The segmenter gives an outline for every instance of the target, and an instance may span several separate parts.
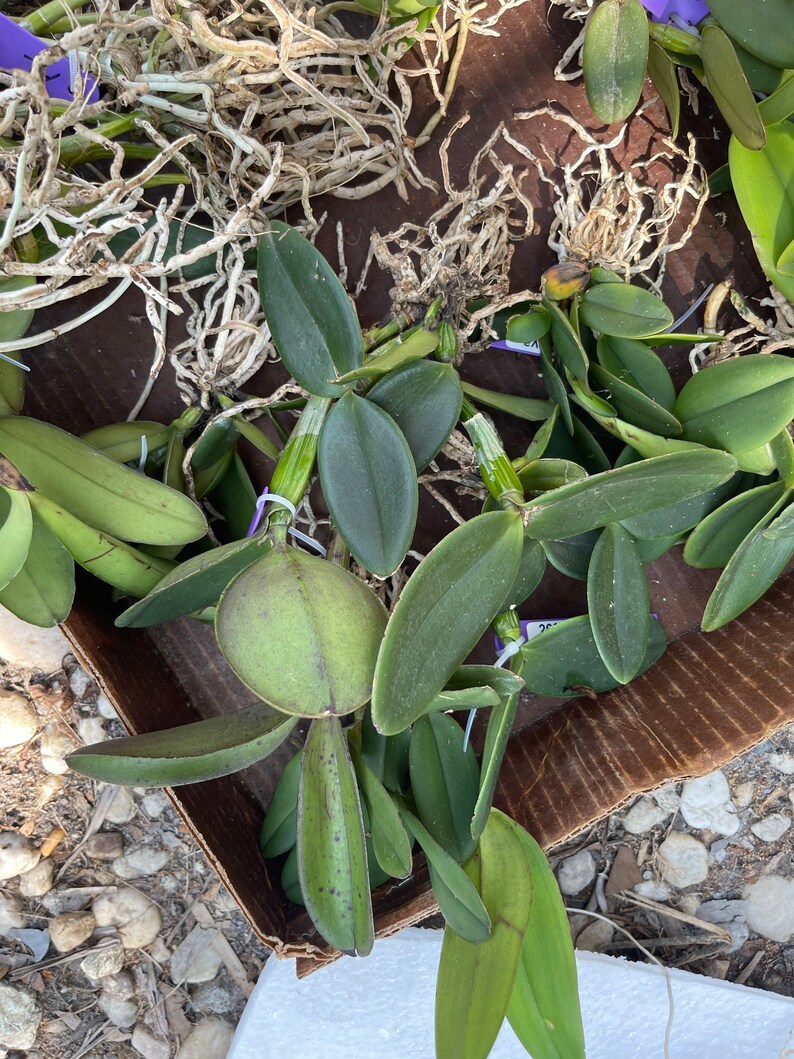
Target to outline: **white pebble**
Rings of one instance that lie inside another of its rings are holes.
[[[142,800],[142,806],[147,815],[153,819],[158,818],[170,804],[168,797],[161,791],[153,791],[145,795]]]
[[[80,969],[91,979],[95,981],[117,973],[123,969],[125,954],[124,949],[120,942],[113,940],[97,947],[88,953],[80,963]]]
[[[97,713],[104,719],[118,719],[118,713],[105,695],[101,693],[98,698],[96,704]]]
[[[794,936],[794,881],[777,876],[767,876],[748,887],[747,921],[751,929],[764,937],[777,942],[786,943]]]
[[[638,835],[649,831],[664,820],[667,815],[666,811],[648,797],[642,797],[628,810],[623,818],[623,826],[629,833]]]
[[[746,922],[748,901],[744,900],[736,900],[716,899],[704,903],[699,906],[696,914],[698,918],[714,924],[721,925],[730,932],[732,939],[731,946],[727,951],[732,952],[737,951],[747,940],[749,936],[749,929]]]
[[[777,752],[769,754],[768,759],[771,766],[779,772],[786,775],[794,775],[794,754],[785,752]]]
[[[596,863],[591,853],[587,850],[581,850],[575,854],[564,859],[559,865],[557,870],[558,882],[560,889],[563,894],[571,896],[579,893],[594,881],[596,870]]]
[[[38,864],[41,856],[39,850],[35,848],[28,838],[15,832],[8,831],[0,833],[0,882],[4,882],[30,870]]]
[[[680,812],[689,826],[700,830],[707,829],[723,835],[734,835],[742,824],[730,799],[730,790],[727,779],[722,771],[714,773],[685,782],[681,793]]]
[[[22,911],[22,906],[18,897],[13,894],[5,894],[0,891],[0,935],[6,936],[9,930],[17,930],[25,928],[25,917]]]
[[[54,880],[54,862],[49,858],[42,860],[33,868],[19,877],[19,890],[23,897],[30,898],[42,897],[51,890]]]
[[[112,862],[111,869],[119,877],[127,880],[155,874],[163,869],[170,859],[170,854],[164,850],[149,846],[144,846],[126,853]]]
[[[708,856],[706,848],[700,841],[688,834],[674,831],[659,845],[660,872],[665,881],[676,888],[682,888],[702,882],[708,875]]]
[[[651,793],[656,803],[670,815],[678,810],[680,802],[680,795],[676,784],[668,784]]]
[[[78,734],[81,740],[86,746],[105,741],[107,737],[102,721],[99,717],[84,717],[78,723]]]
[[[132,998],[135,992],[135,986],[131,972],[122,970],[108,976],[103,977],[102,982],[103,991],[120,999],[128,999]]]
[[[154,941],[158,934],[162,925],[161,915],[157,907],[144,895],[130,888],[123,888],[117,891],[101,896],[94,901],[92,909],[99,926],[114,926],[118,928],[119,937],[125,949],[146,947]]]
[[[196,925],[177,947],[170,961],[170,977],[175,986],[183,983],[197,984],[213,980],[221,967],[222,961],[217,949],[211,944],[216,932]]]
[[[107,821],[118,825],[122,825],[130,822],[136,814],[136,806],[131,792],[125,787],[119,787],[107,811],[106,816]]]
[[[177,1053],[176,1059],[225,1059],[234,1033],[234,1027],[229,1023],[221,1019],[209,1017],[197,1023],[187,1037]]]
[[[39,725],[38,714],[25,697],[17,693],[0,689],[0,750],[25,743],[36,735]]]
[[[92,678],[78,665],[70,675],[69,683],[72,693],[77,700],[81,700],[89,689],[93,684]]]
[[[62,775],[70,770],[65,760],[66,755],[79,747],[78,741],[69,733],[56,723],[47,724],[40,740],[40,751],[42,767],[48,772],[54,775]]]
[[[169,1043],[152,1035],[142,1023],[138,1023],[133,1031],[130,1043],[135,1050],[146,1059],[170,1059],[171,1053],[171,1047]]]
[[[16,1049],[25,1051],[33,1047],[36,1040],[38,1028],[42,1018],[42,1010],[35,996],[26,990],[0,982],[0,1049]]]
[[[613,940],[614,928],[611,923],[600,920],[594,920],[577,935],[575,946],[576,950],[595,952],[601,951]]]
[[[658,902],[666,902],[670,896],[669,888],[663,883],[654,880],[637,883],[633,888],[634,892],[641,896],[645,897]]]
[[[750,829],[755,836],[766,842],[774,842],[781,838],[790,828],[792,821],[790,816],[780,813],[773,813],[750,825]]]
[[[53,946],[61,953],[70,952],[82,945],[90,937],[97,925],[95,918],[91,912],[85,911],[78,911],[61,914],[53,918],[49,924],[49,931]]]
[[[50,629],[43,629],[24,622],[3,607],[0,611],[0,658],[12,662],[21,669],[28,669],[40,672],[52,673],[60,669],[65,655],[70,652],[70,647],[61,631],[57,626]]]
[[[754,781],[747,781],[735,786],[733,793],[733,800],[738,809],[742,810],[748,808],[752,803],[755,787]]]
[[[131,1026],[137,1020],[138,1012],[138,1004],[133,1000],[119,998],[103,990],[99,997],[98,1004],[109,1020],[115,1025],[124,1028]]]

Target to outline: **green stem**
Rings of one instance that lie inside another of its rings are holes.
[[[39,37],[46,35],[59,22],[72,11],[76,11],[85,6],[88,0],[52,0],[18,21],[20,26]]]
[[[649,19],[649,31],[651,39],[665,49],[678,54],[696,56],[700,54],[701,48],[700,38],[673,26],[654,22]]]
[[[278,461],[281,451],[277,445],[260,430],[245,419],[243,415],[233,417],[233,423],[241,435],[271,460]],[[218,399],[222,409],[227,410],[234,407],[235,402],[225,394],[219,394]]]
[[[284,497],[296,506],[300,503],[309,482],[315,461],[320,431],[332,402],[331,399],[311,395],[282,453],[270,483],[270,491]],[[286,526],[292,517],[285,507],[275,507],[268,522],[272,526]]]
[[[471,441],[477,455],[481,476],[491,496],[507,509],[513,508],[524,503],[523,488],[516,472],[493,425],[468,399],[464,398],[461,415],[461,421]]]
[[[375,347],[398,334],[400,331],[409,326],[410,322],[404,314],[400,314],[385,325],[381,327],[372,329],[365,333],[365,352],[369,354]]]

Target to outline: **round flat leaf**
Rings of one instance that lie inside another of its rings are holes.
[[[415,527],[418,505],[418,492],[415,463],[408,444],[400,429],[381,407],[350,392],[334,404],[320,434],[318,453],[318,470],[324,495],[337,528],[359,564],[379,577],[386,577],[400,566],[410,546]]]
[[[0,485],[0,588],[3,588],[17,576],[26,562],[31,544],[33,528],[31,507],[26,492],[7,489]]]
[[[594,638],[604,664],[615,680],[622,684],[629,683],[641,668],[647,647],[650,627],[650,605],[648,585],[643,564],[632,536],[617,523],[605,527],[592,553],[587,582],[588,609]]]
[[[274,550],[247,568],[226,589],[216,611],[216,633],[221,650],[239,678],[261,698],[285,712],[306,716],[348,714],[370,699],[375,663],[387,617],[385,606],[363,582],[335,564],[291,548]]]
[[[719,26],[705,26],[702,31],[700,52],[704,67],[706,84],[728,126],[740,142],[749,149],[757,150],[763,147],[766,139],[764,125],[753,95],[731,40]]]
[[[669,411],[673,409],[676,397],[675,389],[671,376],[658,354],[642,341],[611,336],[601,335],[597,343],[597,357],[602,367],[623,382],[634,387],[656,403]]]
[[[638,339],[659,334],[672,325],[674,319],[671,311],[657,296],[642,288],[625,283],[597,284],[589,288],[582,297],[579,311],[581,322],[594,331],[614,337]]]
[[[310,727],[303,754],[298,807],[297,840],[298,871],[301,891],[308,912],[315,926],[327,942],[349,955],[368,956],[374,942],[374,929],[362,814],[357,783],[341,723],[338,717],[314,719]]]
[[[765,0],[761,3],[749,3],[745,0],[710,0],[709,7],[725,31],[749,52],[773,66],[784,68],[794,68],[794,5],[791,0]]]
[[[650,512],[673,503],[710,491],[729,479],[736,470],[736,460],[727,453],[708,450],[693,450],[656,457],[599,474],[553,491],[525,505],[527,518],[526,532],[537,539],[546,540],[564,539],[610,523]]]
[[[442,449],[454,429],[460,415],[463,394],[457,373],[450,365],[426,361],[417,361],[391,373],[377,383],[367,395],[367,399],[378,405],[392,418],[404,435],[413,456],[417,472],[421,472]]]
[[[692,377],[681,390],[673,410],[682,425],[685,439],[740,454],[767,444],[794,418],[794,360],[785,356],[752,354],[745,357],[731,359],[705,368]]]
[[[516,343],[529,345],[535,342],[549,331],[551,324],[551,320],[547,311],[542,306],[533,306],[528,312],[512,316],[507,320],[506,335],[507,340]]]
[[[71,610],[75,592],[74,561],[67,550],[37,515],[33,512],[31,541],[24,564],[18,573],[0,592],[0,604],[25,622],[48,629],[65,620]]]
[[[257,703],[236,712],[161,731],[98,743],[75,751],[67,757],[68,765],[77,772],[108,783],[137,786],[174,786],[217,778],[247,767],[271,754],[288,737],[297,721],[262,703]]]
[[[260,851],[264,857],[271,858],[287,852],[294,847],[297,840],[297,809],[301,770],[301,761],[303,752],[302,747],[284,767],[274,791],[260,831],[259,840]]]
[[[440,542],[419,565],[403,591],[392,614],[379,652],[372,697],[372,717],[375,725],[384,736],[399,733],[423,714],[487,629],[516,578],[524,544],[520,515],[501,511],[481,515],[460,526]]]
[[[260,299],[273,340],[286,367],[300,385],[314,395],[322,397],[338,396],[343,390],[332,380],[361,366],[363,359],[363,339],[353,306],[338,277],[319,251],[293,228],[279,221],[270,221],[270,230],[259,237],[257,265]]]
[[[606,124],[625,120],[635,108],[640,99],[646,72],[649,36],[647,14],[639,0],[605,0],[592,11],[586,30],[583,57],[583,70],[588,101],[596,117]]]

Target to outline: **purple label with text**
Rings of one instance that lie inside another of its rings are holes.
[[[661,22],[673,21],[677,23],[680,21],[690,25],[695,25],[709,14],[709,7],[706,0],[640,0],[651,15],[654,21]]]
[[[490,348],[503,349],[514,352],[536,356],[540,356],[540,347],[537,342],[527,343],[520,343],[504,339],[492,343]]]
[[[560,623],[563,619],[546,619],[542,620],[520,620],[521,633],[527,642],[536,636]],[[504,645],[498,637],[495,637],[496,650],[500,652],[504,649]]]
[[[0,70],[30,70],[36,56],[48,47],[44,42],[3,14],[0,14]],[[88,102],[98,102],[99,94],[96,79],[83,73],[79,67],[77,53],[71,52],[67,55],[46,67],[45,77],[48,94],[54,98],[71,101],[75,98],[75,90],[80,88],[78,82],[85,81],[84,90]]]

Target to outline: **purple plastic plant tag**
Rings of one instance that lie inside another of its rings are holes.
[[[0,69],[9,70],[18,69],[29,71],[37,54],[46,49],[47,45],[34,35],[3,14],[0,14]],[[46,68],[46,86],[50,97],[71,101],[75,98],[76,83],[80,73],[76,53],[71,53]],[[91,103],[98,101],[99,93],[96,78],[85,76],[87,101]]]
[[[491,343],[490,348],[498,349],[502,349],[514,352],[536,356],[540,356],[540,348],[537,342],[529,343],[522,343],[506,340],[501,340]]]
[[[547,619],[543,620],[520,620],[521,633],[527,642],[543,632],[555,626],[565,619]],[[495,637],[495,647],[497,652],[504,650],[504,645],[498,637]]]
[[[654,21],[660,22],[679,21],[694,26],[709,14],[709,7],[706,0],[641,0],[644,7],[649,11]]]

